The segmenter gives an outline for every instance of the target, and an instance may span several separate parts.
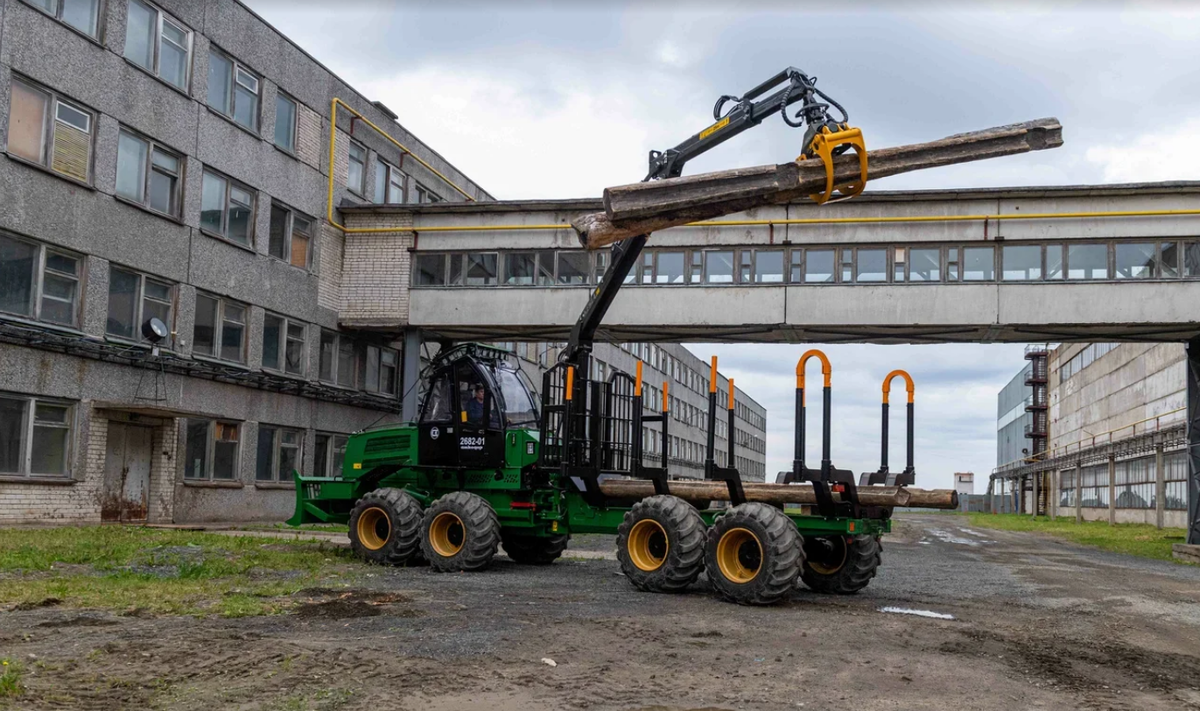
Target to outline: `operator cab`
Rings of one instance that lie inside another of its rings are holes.
[[[505,453],[504,439],[506,431],[512,429],[537,429],[540,423],[538,402],[529,379],[513,361],[513,355],[506,351],[476,344],[466,344],[438,354],[430,367],[429,384],[421,410],[419,422],[419,464],[450,467],[483,468],[503,466]]]

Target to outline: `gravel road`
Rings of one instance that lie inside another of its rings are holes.
[[[961,516],[903,515],[884,544],[884,566],[871,586],[858,596],[830,597],[799,590],[779,607],[746,609],[711,598],[703,578],[686,595],[639,594],[620,576],[610,537],[587,536],[571,542],[586,558],[569,557],[547,568],[521,567],[499,558],[491,570],[476,574],[437,574],[425,569],[364,568],[341,588],[305,591],[293,614],[237,620],[133,617],[55,608],[0,613],[0,655],[26,660],[28,692],[14,708],[345,709],[477,710],[622,709],[689,711],[713,709],[1167,709],[1200,708],[1200,568],[1104,553],[1029,534],[971,528]],[[946,616],[954,619],[879,611],[886,606]]]

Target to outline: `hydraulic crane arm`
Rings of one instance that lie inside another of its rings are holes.
[[[826,202],[832,194],[832,157],[852,148],[865,154],[861,133],[848,127],[848,116],[843,107],[815,86],[817,80],[790,66],[740,97],[725,94],[717,100],[713,113],[716,122],[670,150],[649,152],[649,173],[643,181],[679,177],[688,161],[755,126],[771,115],[779,112],[787,125],[796,128],[807,125],[800,159],[818,157],[825,163],[829,184],[823,195],[813,197],[819,202]],[[572,330],[568,343],[558,360],[584,368],[598,329],[617,294],[640,257],[649,235],[640,235],[616,244],[612,249],[608,267]],[[851,197],[861,191],[865,173],[860,182],[844,193]],[[795,117],[788,116],[787,107],[799,102],[801,106]],[[828,114],[831,106],[841,114],[840,121],[833,120]],[[726,104],[734,105],[723,114]]]

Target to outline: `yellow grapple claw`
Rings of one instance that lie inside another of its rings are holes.
[[[861,130],[843,125],[835,133],[825,126],[813,139],[805,154],[800,156],[797,160],[804,160],[809,155],[819,157],[824,165],[826,176],[826,185],[824,193],[815,193],[810,196],[818,205],[843,201],[861,194],[866,185],[868,173],[868,157]],[[833,151],[840,146],[846,146],[854,151],[858,158],[860,170],[860,175],[858,181],[835,186]],[[835,190],[839,196],[833,199]]]

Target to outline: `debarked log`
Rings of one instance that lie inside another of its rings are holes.
[[[857,488],[860,504],[870,506],[958,509],[957,491],[944,489],[930,490],[904,487],[863,486]],[[742,483],[747,500],[773,504],[815,504],[817,499],[811,484]],[[727,484],[721,481],[676,479],[667,483],[671,494],[690,501],[730,500]],[[600,483],[600,490],[607,497],[623,499],[639,499],[655,495],[653,483],[648,480],[609,479]],[[841,501],[841,495],[834,493],[834,499]]]
[[[827,182],[824,167],[818,158],[788,163],[736,169],[608,188],[604,194],[605,211],[583,215],[571,221],[584,247],[592,250],[634,236],[699,221],[708,220],[764,206],[795,201],[823,191]],[[920,170],[1054,148],[1062,145],[1062,125],[1053,117],[950,136],[936,141],[868,151],[868,182],[880,178]],[[859,160],[851,152],[834,158],[835,182],[840,185],[854,182],[859,178]]]

